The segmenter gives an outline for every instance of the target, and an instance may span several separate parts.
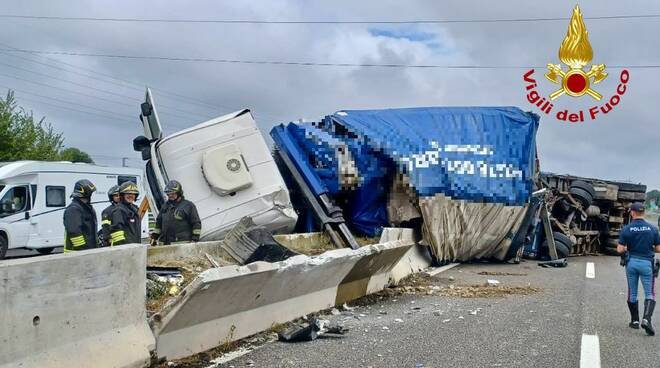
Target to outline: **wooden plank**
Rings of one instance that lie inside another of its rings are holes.
[[[624,222],[624,218],[623,217],[613,216],[609,216],[608,221],[610,223],[622,223]]]

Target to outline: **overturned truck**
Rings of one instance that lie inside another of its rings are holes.
[[[543,172],[540,176],[539,185],[549,190],[545,201],[551,215],[550,219],[555,240],[558,244],[558,251],[564,255],[586,255],[600,253],[612,255],[619,255],[616,251],[619,234],[623,226],[630,221],[629,212],[630,205],[634,202],[645,202],[646,185],[556,174]],[[529,242],[524,251],[531,256],[545,256],[547,252],[539,235],[537,242]]]
[[[363,236],[373,236],[386,226],[409,227],[415,229],[438,263],[479,259],[504,261],[514,258],[522,247],[535,211],[530,205],[534,181],[537,175],[535,138],[539,117],[512,107],[431,107],[376,110],[346,110],[337,112],[318,122],[285,124],[274,127],[271,132],[275,145],[275,156],[292,196],[293,203],[299,214],[298,231],[325,230],[339,245],[354,246],[350,231]]]

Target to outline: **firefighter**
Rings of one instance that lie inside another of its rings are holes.
[[[119,186],[112,186],[108,191],[108,197],[110,205],[102,211],[101,234],[101,246],[110,246],[110,234],[111,216],[113,208],[121,201],[119,190]]]
[[[97,248],[97,222],[96,213],[91,203],[91,197],[96,188],[88,179],[82,179],[75,183],[73,192],[71,196],[73,200],[64,212],[63,220],[65,229],[65,241],[64,252],[77,251]]]
[[[159,239],[163,244],[167,245],[177,242],[198,242],[201,234],[201,222],[195,205],[190,201],[184,198],[181,184],[177,180],[172,180],[167,183],[164,191],[169,200],[162,207],[156,219],[156,225],[151,235],[152,241],[152,245],[156,245]]]
[[[138,186],[134,183],[129,181],[124,183],[119,187],[120,201],[112,210],[111,214],[110,235],[110,242],[111,246],[124,244],[141,243],[141,221],[138,208],[134,203],[137,199],[139,195]]]

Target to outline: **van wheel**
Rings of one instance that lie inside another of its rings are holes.
[[[36,249],[39,253],[44,255],[52,253],[52,251],[55,249],[52,247],[48,247],[50,248],[38,248]]]
[[[0,235],[0,260],[4,259],[6,255],[6,253],[8,249],[8,243],[7,239],[4,235]]]

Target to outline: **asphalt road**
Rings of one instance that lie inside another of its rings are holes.
[[[544,269],[531,260],[518,265],[477,264],[460,266],[436,276],[433,280],[435,285],[475,285],[485,283],[487,279],[497,279],[504,286],[531,286],[541,288],[540,292],[528,295],[511,295],[495,298],[470,298],[424,295],[405,295],[382,300],[373,305],[356,308],[330,318],[341,321],[352,330],[341,338],[325,338],[303,343],[269,343],[220,367],[426,367],[660,367],[659,337],[647,337],[643,331],[627,328],[629,317],[625,301],[626,289],[623,270],[618,264],[618,257],[572,257],[568,267],[563,269]],[[594,262],[595,278],[586,278],[586,262]],[[513,276],[477,274],[484,271],[525,274]],[[583,334],[592,336],[583,340]]]

